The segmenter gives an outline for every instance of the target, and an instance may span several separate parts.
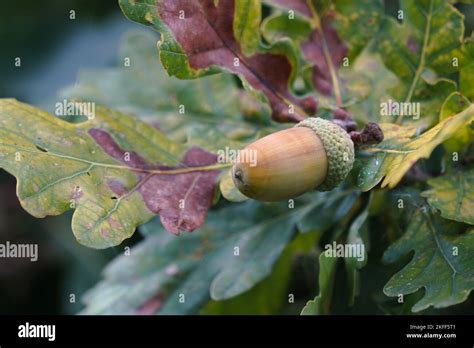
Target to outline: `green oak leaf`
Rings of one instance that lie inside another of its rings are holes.
[[[367,149],[367,151],[374,153],[366,162],[360,171],[358,177],[358,186],[365,191],[369,190],[382,181],[381,187],[387,186],[391,188],[395,187],[415,162],[422,158],[428,158],[435,147],[452,137],[457,131],[470,124],[474,119],[474,105],[471,105],[463,111],[455,115],[450,116],[420,135],[414,136],[417,131],[416,125],[400,126],[388,124],[380,124],[385,136],[384,141],[376,146]]]
[[[359,196],[361,191],[354,189],[346,189],[343,187],[339,187],[329,192],[323,192],[316,196],[317,201],[314,201],[315,206],[310,213],[305,215],[298,223],[298,227],[300,231],[317,231],[321,233],[328,231],[339,223],[347,215]]]
[[[344,258],[345,266],[350,291],[349,304],[353,305],[357,296],[359,295],[360,289],[360,277],[359,270],[367,264],[368,258],[368,250],[369,246],[368,239],[368,219],[369,213],[367,209],[368,205],[353,221],[349,228],[346,243],[355,246],[359,250],[363,250],[363,254],[362,258],[356,257],[358,256]]]
[[[338,258],[334,257],[328,257],[323,251],[319,257],[319,285],[320,293],[312,300],[308,301],[302,310],[301,315],[308,315],[329,314],[331,299],[333,291],[335,272]]]
[[[432,215],[424,206],[413,214],[409,225],[404,235],[387,249],[383,257],[384,262],[391,263],[396,261],[409,252],[414,251],[413,257],[405,266],[388,281],[384,288],[384,293],[392,297],[414,293],[424,287],[425,293],[421,300],[412,307],[412,312],[418,312],[431,306],[438,308],[450,306],[465,301],[474,286],[474,267],[472,257],[472,251],[474,247],[474,229],[464,231],[456,224]]]
[[[333,2],[335,10],[333,24],[336,30],[349,47],[348,52],[349,62],[352,62],[378,34],[384,10],[382,1],[376,0],[364,0],[355,2],[350,0],[338,0]]]
[[[422,102],[431,93],[425,91],[430,85],[434,85],[437,78],[455,72],[456,68],[452,65],[452,59],[456,50],[461,44],[464,32],[463,17],[447,0],[425,0],[419,1],[401,0],[400,5],[403,16],[402,23],[398,23],[396,19],[388,17],[383,22],[378,42],[378,49],[386,66],[400,79],[400,83],[393,90],[393,95],[397,100],[405,102]],[[422,110],[422,115],[431,117],[429,110]]]
[[[357,58],[352,66],[351,73],[359,77],[359,83],[350,85],[349,91],[348,110],[356,120],[364,124],[370,121],[381,122],[390,122],[390,119],[381,117],[381,102],[391,99],[389,91],[392,86],[397,83],[398,79],[390,70],[386,68],[381,59],[380,55],[369,50],[364,50]],[[357,96],[353,97],[354,89],[358,91]],[[353,81],[351,78],[349,82]]]
[[[235,12],[233,24],[233,31],[236,39],[239,43],[243,53],[246,56],[251,55],[258,51],[260,43],[260,37],[255,33],[258,33],[261,20],[261,13],[262,7],[259,1],[251,0],[237,0],[235,3]]]
[[[132,117],[97,106],[88,121],[75,124],[69,123],[36,108],[12,99],[0,99],[0,167],[17,178],[17,195],[24,209],[36,217],[61,214],[69,210],[74,210],[72,221],[73,233],[79,242],[90,247],[104,248],[116,245],[132,235],[136,227],[159,214],[163,225],[171,232],[178,234],[180,230],[192,231],[203,224],[207,211],[213,203],[214,191],[222,164],[216,164],[217,156],[198,147],[189,147],[171,141],[155,128]]]
[[[295,209],[289,209],[284,203],[264,204],[251,200],[241,204],[234,204],[218,210],[210,211],[204,225],[195,232],[176,238],[164,232],[159,224],[152,222],[142,227],[147,239],[132,249],[129,256],[122,255],[115,259],[104,271],[104,279],[85,296],[85,314],[133,314],[141,311],[146,304],[155,303],[156,298],[160,299],[159,305],[147,309],[146,314],[184,314],[197,313],[210,299],[218,301],[232,298],[247,291],[270,274],[274,265],[287,245],[294,237],[296,223],[313,209],[315,193],[305,196],[295,201]],[[185,295],[185,302],[180,302],[180,294]]]
[[[448,96],[448,97],[442,105],[439,117],[439,121],[442,121],[448,117],[458,113],[462,111],[466,108],[471,104],[468,99],[458,92],[455,92]],[[451,152],[462,152],[466,147],[474,138],[474,129],[468,124],[464,127],[463,127],[456,132],[452,138],[447,140],[444,145],[447,150]]]
[[[260,22],[261,8],[261,1],[247,0],[224,1],[202,0],[190,1],[182,0],[120,0],[119,3],[125,15],[130,19],[139,23],[152,26],[160,32],[159,51],[161,62],[170,76],[175,76],[181,79],[192,79],[222,71],[230,72],[239,76],[243,81],[244,86],[258,94],[263,94],[272,108],[272,119],[282,122],[296,121],[316,112],[317,103],[313,97],[296,97],[292,92],[290,87],[295,79],[298,66],[295,50],[290,40],[281,40],[269,46],[262,44],[257,28]]]
[[[264,19],[261,26],[261,31],[264,38],[269,42],[276,42],[282,39],[291,38],[296,45],[300,46],[304,41],[308,40],[310,35],[311,35],[312,29],[311,25],[307,18],[296,16],[294,18],[290,18],[287,12],[275,12],[275,13]]]
[[[442,102],[453,92],[457,89],[455,82],[445,77],[457,70],[452,61],[461,43],[464,29],[462,21],[462,15],[453,7],[445,1],[429,0],[415,3],[407,1],[401,2],[401,10],[404,18],[401,25],[394,18],[387,18],[383,24],[377,48],[385,64],[400,80],[396,87],[391,89],[392,96],[383,102],[387,102],[391,99],[402,102],[416,102],[420,104],[420,121],[428,125],[436,123],[436,116],[442,106]],[[400,116],[396,119],[399,124],[404,118]],[[417,117],[410,116],[414,121]]]
[[[428,203],[433,207],[441,211],[441,216],[447,219],[454,220],[474,225],[474,189],[474,169],[460,171],[461,170],[428,180],[431,189],[422,193],[422,196],[427,198]]]
[[[288,287],[292,274],[293,261],[296,255],[308,254],[313,250],[317,240],[320,235],[316,233],[306,233],[304,234],[298,234],[285,248],[274,266],[271,274],[250,290],[230,299],[223,301],[219,301],[211,300],[200,312],[200,314],[233,315],[250,315],[261,314],[268,315],[278,313],[289,303],[294,307],[298,305],[289,301]],[[267,295],[271,292],[271,296]]]
[[[459,70],[460,80],[459,82],[460,86],[460,92],[473,102],[474,100],[474,84],[473,80],[474,72],[474,33],[469,38],[465,40],[460,50]]]

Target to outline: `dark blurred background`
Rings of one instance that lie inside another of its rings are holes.
[[[86,68],[95,68],[113,65],[116,60],[119,42],[126,31],[139,25],[127,20],[120,10],[117,0],[20,0],[0,0],[0,98],[13,97],[25,102],[42,107],[53,105],[47,101],[53,99],[60,88],[73,84],[79,71]],[[70,227],[71,214],[37,220],[22,209],[15,194],[16,180],[0,169],[0,243],[39,243],[39,260],[31,263],[29,259],[9,258],[0,258],[0,314],[75,313],[80,307],[80,299],[84,291],[95,284],[105,263],[116,255],[123,252],[125,246],[134,243],[133,239],[121,246],[103,251],[91,250],[78,244],[75,240]],[[15,57],[21,57],[21,67],[15,67]],[[73,13],[76,19],[70,19]]]

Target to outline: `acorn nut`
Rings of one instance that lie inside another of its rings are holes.
[[[248,145],[242,152],[252,151],[256,160],[252,163],[241,160],[234,164],[232,171],[233,180],[238,190],[248,197],[263,201],[276,201],[296,197],[310,190],[328,191],[339,185],[345,178],[352,168],[354,160],[354,144],[344,129],[330,121],[319,118],[307,118],[292,128],[280,131],[264,137]]]

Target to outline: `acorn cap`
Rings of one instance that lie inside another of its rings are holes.
[[[331,190],[340,184],[346,177],[352,168],[354,161],[354,146],[352,140],[344,129],[332,122],[321,118],[307,118],[296,125],[295,127],[306,127],[312,129],[322,141],[328,160],[328,168],[326,177],[322,184],[315,189],[321,191],[327,191]]]

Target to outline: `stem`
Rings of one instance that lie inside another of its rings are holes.
[[[28,149],[22,148],[8,144],[0,143],[0,145],[5,146],[12,147],[18,150],[25,152],[41,155],[46,155],[85,163],[90,164],[93,168],[94,166],[101,167],[119,169],[123,169],[132,171],[136,172],[153,174],[168,175],[184,174],[185,173],[205,171],[211,171],[230,167],[234,164],[230,163],[220,163],[204,166],[191,167],[187,167],[172,169],[158,169],[136,168],[124,165],[112,164],[92,161],[71,156],[65,155],[60,154],[48,151],[49,152],[35,151]]]
[[[333,63],[325,37],[324,32],[322,28],[321,21],[316,9],[313,4],[311,0],[307,0],[307,4],[312,14],[312,18],[311,22],[315,28],[321,36],[322,40],[322,45],[323,53],[327,62],[327,63],[331,77],[334,95],[335,95],[336,103],[339,108],[342,108],[343,104],[342,99],[339,82],[334,64]]]
[[[419,79],[423,71],[425,66],[426,53],[426,49],[430,37],[431,25],[432,14],[433,8],[433,0],[430,1],[429,11],[426,16],[427,20],[424,34],[423,43],[420,59],[417,69],[408,93],[405,99],[405,103],[410,102],[413,96],[413,94]],[[403,115],[399,115],[396,122],[399,126],[402,122]]]
[[[123,168],[129,169],[133,171],[153,174],[170,175],[181,174],[193,172],[210,171],[231,167],[234,164],[230,163],[218,163],[218,164],[196,167],[188,167],[176,169],[167,169],[163,170],[155,169],[146,169],[129,167],[125,166],[120,167]]]

